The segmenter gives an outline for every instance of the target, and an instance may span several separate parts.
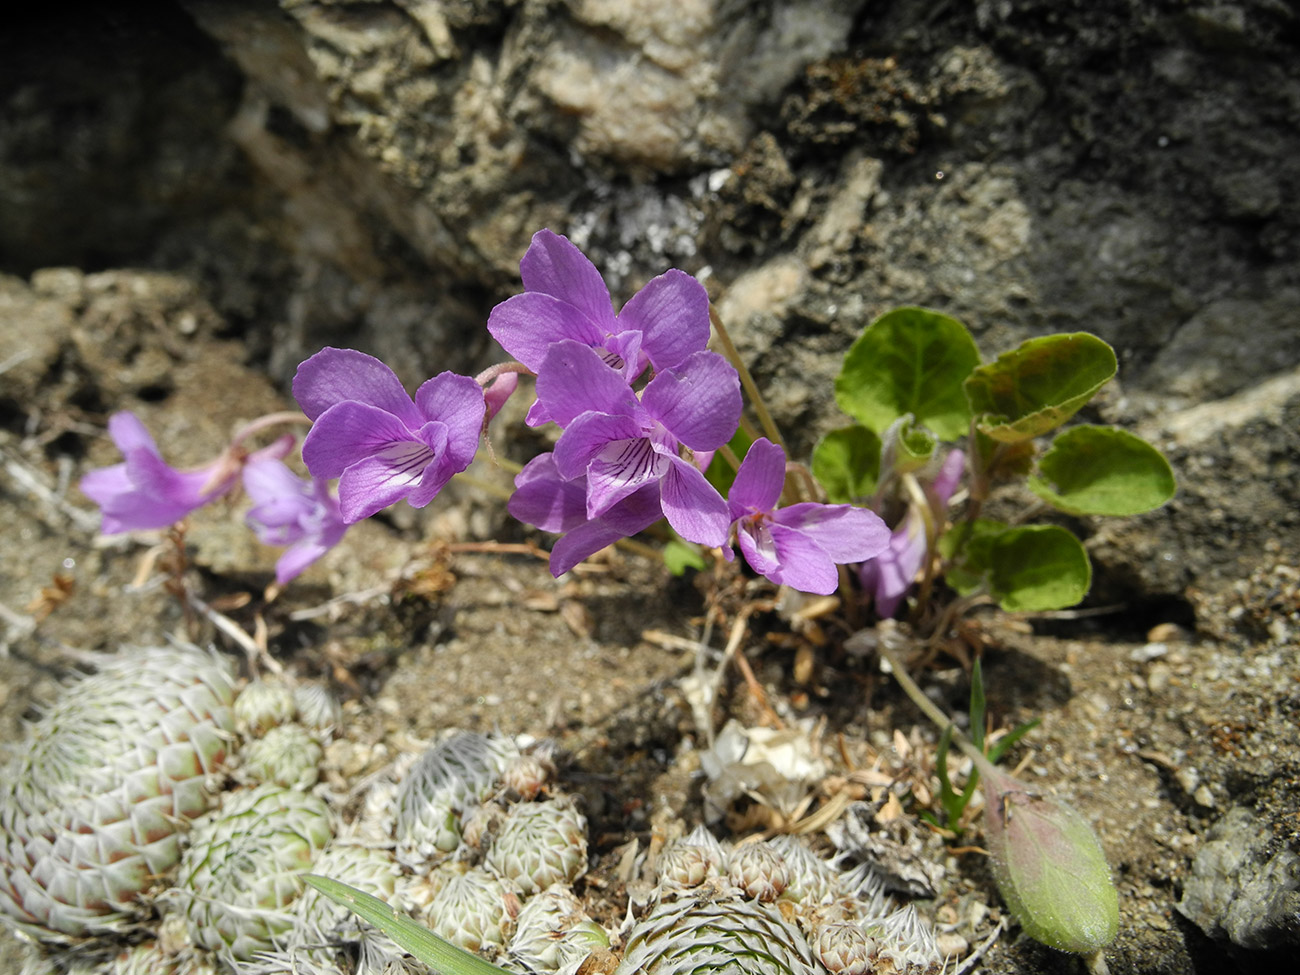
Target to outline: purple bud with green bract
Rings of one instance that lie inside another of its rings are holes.
[[[985,777],[986,802],[985,837],[999,891],[1027,934],[1039,942],[1066,952],[1093,953],[1115,939],[1118,927],[1118,897],[1100,842],[1090,825],[1077,811],[1057,800],[1035,793],[1021,782],[991,767],[981,770]]]

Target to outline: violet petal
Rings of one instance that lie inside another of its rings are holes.
[[[306,415],[315,422],[329,408],[346,401],[355,401],[368,404],[398,417],[409,426],[418,426],[421,421],[409,396],[393,371],[378,359],[355,350],[326,347],[299,365],[293,383],[293,394]]]
[[[734,368],[720,355],[706,351],[692,354],[676,367],[660,372],[643,391],[641,402],[647,413],[658,421],[679,440],[692,449],[713,450],[728,442],[736,430],[743,406],[738,377]]]
[[[526,291],[546,294],[574,305],[605,331],[612,332],[614,315],[609,291],[600,273],[586,256],[566,238],[546,228],[534,234],[530,246],[520,263],[521,278]]]
[[[671,269],[649,282],[624,305],[618,316],[620,328],[634,328],[644,333],[643,348],[658,371],[676,366],[692,353],[704,350],[708,343],[710,328],[708,295],[702,284],[684,271]]]

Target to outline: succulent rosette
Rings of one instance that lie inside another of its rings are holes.
[[[57,941],[122,930],[144,912],[146,897],[181,857],[181,837],[191,819],[209,810],[216,773],[225,761],[233,736],[234,681],[226,662],[193,646],[132,649],[104,664],[96,674],[78,679],[29,730],[24,747],[0,775],[0,912],[17,927],[42,940]]]

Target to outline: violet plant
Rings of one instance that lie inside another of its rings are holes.
[[[1117,371],[1114,352],[1086,332],[1036,338],[986,364],[963,323],[920,307],[892,310],[869,325],[847,353],[835,387],[837,402],[856,421],[823,437],[809,468],[793,462],[700,282],[675,268],[653,279],[616,312],[597,268],[566,238],[542,229],[520,263],[524,291],[495,306],[486,320],[489,332],[513,358],[472,377],[445,372],[425,381],[411,397],[389,366],[359,351],[326,347],[299,365],[292,389],[311,426],[301,448],[307,481],[283,464],[292,436],[253,452],[241,446],[254,432],[291,418],[280,415],[254,420],[212,463],[185,473],[168,466],[140,421],[126,412],[110,419],[110,432],[126,461],[85,475],[81,489],[102,508],[104,533],[160,528],[229,493],[240,478],[253,505],[247,521],[264,543],[287,546],[275,573],[284,585],[341,540],[347,527],[402,500],[422,508],[473,461],[485,430],[526,376],[535,377],[536,396],[525,422],[561,428],[555,447],[520,468],[507,510],[518,520],[558,536],[549,559],[557,577],[607,546],[665,520],[677,538],[669,552],[706,566],[699,552],[712,549],[720,565],[734,560],[736,547],[753,570],[774,583],[813,594],[832,595],[851,574],[880,619],[906,613],[921,635],[942,634],[957,614],[982,599],[1012,612],[1070,607],[1086,595],[1092,574],[1082,542],[1061,525],[991,520],[984,513],[997,485],[1021,479],[1047,508],[1073,515],[1132,515],[1163,505],[1175,491],[1172,471],[1154,446],[1115,426],[1065,425]],[[1060,827],[1047,805],[994,768],[982,749],[958,737],[990,787],[988,830],[1001,830],[1011,891],[1003,893],[1034,936],[1068,950],[1087,950],[1110,930],[1104,857],[1074,825]],[[1027,825],[1029,847],[1054,850],[1090,876],[1100,908],[1060,936],[1033,919],[1056,910],[1061,896],[1031,878],[1012,833]],[[941,763],[942,802],[949,826],[957,823],[975,786],[956,794]],[[763,436],[743,419],[742,386],[763,426]],[[954,732],[939,717],[944,755]],[[1035,441],[1059,429],[1042,453]],[[725,355],[708,349],[712,330]]]

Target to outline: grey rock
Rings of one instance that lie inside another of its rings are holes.
[[[1255,950],[1300,946],[1300,859],[1292,849],[1280,847],[1267,832],[1263,832],[1251,810],[1236,806],[1215,824],[1193,862],[1192,873],[1177,909],[1212,938],[1229,941],[1240,948]]]

